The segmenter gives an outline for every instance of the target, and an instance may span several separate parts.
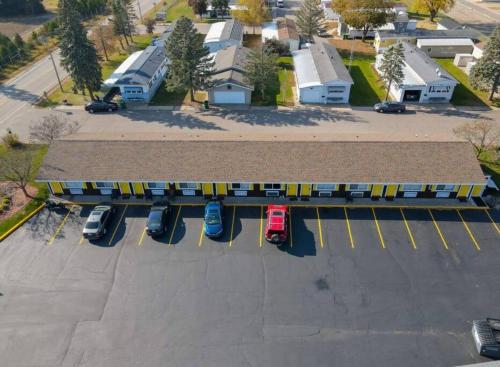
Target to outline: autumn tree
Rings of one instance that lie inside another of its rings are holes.
[[[451,9],[455,4],[455,0],[417,0],[414,6],[416,9],[420,9],[429,13],[429,21],[433,22],[439,11],[447,11]]]
[[[470,74],[470,79],[471,85],[475,88],[486,91],[490,91],[489,101],[492,101],[495,93],[498,89],[500,74],[500,28],[498,25],[493,32],[490,38],[487,42],[483,51],[483,55],[472,68]]]
[[[25,197],[33,198],[27,191],[27,187],[34,173],[33,166],[33,155],[30,150],[26,149],[17,150],[10,150],[2,156],[2,160],[0,160],[0,179],[13,183],[18,188],[24,193]]]
[[[368,32],[373,29],[381,26],[387,23],[392,19],[393,15],[391,11],[393,5],[390,1],[382,0],[337,0],[332,3],[332,9],[341,16],[344,22],[353,28],[362,30],[362,40],[364,40]]]
[[[238,0],[239,9],[232,11],[233,16],[239,21],[245,25],[253,27],[253,33],[255,33],[255,27],[261,25],[270,18],[270,13],[268,8],[267,8],[262,0]]]
[[[113,29],[113,25],[108,25],[96,24],[92,29],[89,38],[93,43],[97,51],[101,54],[103,54],[106,60],[109,61],[109,55],[117,51],[117,46],[116,48],[114,33]]]
[[[478,121],[464,123],[464,124],[453,130],[455,135],[471,143],[474,147],[476,151],[476,156],[479,157],[483,152],[497,148],[500,144],[500,130],[491,121],[483,120],[476,120]]]

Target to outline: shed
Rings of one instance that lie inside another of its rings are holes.
[[[474,47],[474,42],[469,38],[460,38],[448,39],[438,38],[436,39],[417,39],[417,47],[423,51],[428,55],[432,57],[436,57],[453,58],[457,54],[472,54]]]
[[[287,44],[289,45],[290,51],[294,51],[299,49],[300,43],[300,38],[297,31],[295,22],[289,18],[278,18],[271,22],[264,23],[262,27],[262,32],[261,36],[263,44],[267,39],[275,39]]]
[[[206,36],[204,41],[204,45],[209,48],[210,52],[212,53],[229,46],[241,46],[243,41],[243,28],[242,24],[232,19],[227,21],[214,23],[211,26]]]

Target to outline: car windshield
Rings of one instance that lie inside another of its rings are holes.
[[[216,213],[208,213],[205,220],[206,222],[206,224],[211,225],[219,224],[220,222],[220,218],[218,214]]]
[[[99,222],[89,221],[91,222],[87,222],[85,226],[86,229],[97,229],[99,225]]]
[[[158,224],[161,220],[161,212],[159,211],[151,211],[148,218],[148,224]]]

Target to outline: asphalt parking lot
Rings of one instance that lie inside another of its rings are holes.
[[[103,239],[90,243],[81,237],[81,231],[92,207],[72,206],[70,210],[50,211],[45,209],[0,244],[0,348],[3,366],[330,366],[451,366],[479,361],[470,334],[471,321],[478,318],[499,317],[500,291],[498,260],[500,253],[499,211],[489,210],[292,207],[290,215],[290,233],[288,242],[278,248],[264,240],[265,207],[225,206],[224,235],[218,240],[207,239],[203,233],[203,206],[175,206],[170,214],[167,233],[154,240],[145,234],[148,206],[120,205]]]

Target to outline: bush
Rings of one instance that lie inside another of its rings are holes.
[[[265,44],[265,46],[280,56],[289,56],[290,54],[290,49],[288,44],[272,38],[273,39],[266,39]]]
[[[0,197],[0,214],[9,209],[10,205],[11,205],[11,201],[9,197]]]
[[[13,134],[10,130],[2,137],[2,141],[4,145],[8,148],[12,148],[12,149],[16,148],[20,148],[23,144],[20,140],[18,135],[14,133]]]

